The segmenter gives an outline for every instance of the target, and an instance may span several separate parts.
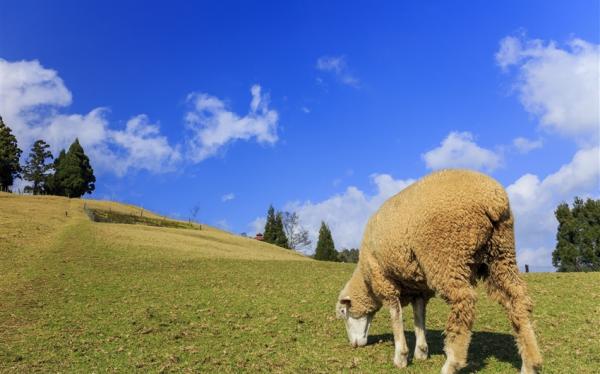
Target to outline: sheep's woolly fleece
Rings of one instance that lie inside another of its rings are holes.
[[[470,281],[470,269],[478,249],[489,240],[493,231],[493,222],[510,219],[510,211],[507,194],[499,183],[483,174],[465,170],[444,170],[429,175],[413,184],[384,203],[368,222],[361,246],[359,264],[347,288],[353,291],[351,313],[361,315],[374,311],[379,305],[370,298],[365,298],[366,290],[365,280],[379,300],[390,300],[401,296],[403,306],[416,294],[425,293],[431,295],[433,290],[447,289],[442,284],[454,281]],[[400,281],[401,295],[396,287],[390,289],[387,281],[378,282],[383,278],[392,278]]]

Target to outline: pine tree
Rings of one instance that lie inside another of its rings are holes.
[[[48,178],[48,171],[52,168],[52,164],[46,164],[46,159],[52,159],[53,157],[51,153],[48,149],[49,145],[42,140],[37,140],[34,144],[29,155],[29,159],[23,169],[23,179],[32,182],[34,186],[30,187],[34,195],[40,194],[45,188],[46,181]]]
[[[275,222],[273,231],[274,231],[274,240],[273,244],[284,248],[289,249],[289,243],[287,237],[285,233],[283,224],[282,213],[278,212],[275,217]]]
[[[274,231],[275,219],[275,211],[272,205],[270,205],[268,210],[263,236],[263,240],[268,243],[274,243],[275,239]]]
[[[267,219],[265,226],[263,237],[264,241],[285,248],[289,248],[288,240],[285,234],[283,223],[282,215],[280,212],[276,212],[272,205],[268,208]]]
[[[314,258],[318,260],[329,261],[338,261],[338,256],[329,227],[322,221],[319,232],[319,236],[316,249]]]
[[[96,180],[88,158],[85,153],[77,138],[71,145],[67,153],[62,152],[56,160],[55,165],[55,173],[50,183],[50,188],[53,193],[69,197],[80,197],[86,193],[94,192]]]
[[[18,147],[17,141],[10,128],[3,122],[2,117],[0,117],[0,191],[8,191],[14,182],[14,179],[20,177],[21,168],[19,161],[22,151]]]
[[[61,196],[65,195],[60,182],[58,178],[59,170],[61,170],[61,165],[66,157],[66,152],[64,149],[60,151],[59,156],[54,159],[53,168],[55,172],[47,177],[44,188],[44,192],[48,194]]]

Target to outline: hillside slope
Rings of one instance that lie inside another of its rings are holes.
[[[134,206],[114,202],[82,199],[73,199],[51,196],[19,196],[0,192],[0,239],[8,247],[19,247],[40,242],[50,245],[62,232],[72,230],[81,231],[81,235],[91,235],[89,239],[99,240],[112,248],[128,248],[127,254],[132,254],[134,249],[142,251],[137,255],[146,256],[181,256],[183,251],[188,258],[210,257],[256,260],[307,260],[309,259],[293,251],[287,250],[249,238],[242,237],[202,224],[202,230],[180,229],[139,225],[100,223],[92,223],[84,211],[84,205],[90,209],[100,209],[136,215],[142,213],[145,217],[164,218],[153,213]]]
[[[370,345],[355,350],[347,343],[343,323],[334,319],[335,297],[353,270],[353,265],[312,261],[292,252],[209,228],[194,230],[91,222],[83,211],[83,204],[136,213],[140,208],[113,203],[51,197],[25,197],[0,194],[0,372],[303,372],[399,372],[392,364],[393,346],[388,311],[377,314],[371,329]],[[595,373],[600,365],[600,274],[536,274],[525,276],[535,303],[534,321],[545,363],[544,373]],[[517,373],[520,362],[510,331],[510,325],[501,308],[488,300],[481,291],[467,372]],[[413,362],[402,373],[438,373],[443,362],[442,333],[449,308],[441,301],[435,298],[428,309],[427,324],[431,359],[423,362]],[[405,308],[405,319],[409,344],[414,344],[411,309]]]

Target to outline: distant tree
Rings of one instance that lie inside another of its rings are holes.
[[[274,229],[275,219],[275,212],[274,207],[270,204],[267,214],[265,226],[263,236],[263,240],[266,242],[270,243],[274,243],[275,239]]]
[[[323,221],[320,228],[318,240],[314,258],[318,260],[329,261],[338,261],[338,255],[336,251],[331,232],[328,226]]]
[[[49,182],[49,189],[55,194],[71,197],[80,197],[86,193],[90,193],[94,191],[96,178],[95,177],[89,159],[86,155],[77,138],[71,145],[65,154],[63,150],[55,162],[55,171],[54,175]]]
[[[45,160],[53,158],[52,153],[48,150],[50,146],[42,140],[37,140],[33,145],[26,164],[23,169],[23,180],[30,181],[33,185],[29,188],[34,195],[40,194],[45,188],[46,180],[48,179],[49,173],[48,173],[52,168],[52,164],[47,164]]]
[[[309,246],[311,243],[308,232],[300,223],[298,214],[295,212],[282,212],[283,225],[286,237],[287,237],[289,248],[296,250]]]
[[[19,161],[22,151],[18,146],[16,137],[12,133],[11,129],[3,122],[2,117],[0,117],[0,191],[9,191],[9,189],[14,183],[14,179],[19,177],[22,170]]]
[[[276,213],[275,219],[275,223],[273,229],[275,239],[276,240],[272,243],[278,246],[289,249],[290,248],[288,239],[285,233],[282,215],[281,211]]]
[[[44,193],[52,195],[64,196],[65,194],[58,176],[59,176],[59,170],[61,170],[61,163],[65,160],[66,156],[66,152],[63,148],[59,154],[54,160],[52,167],[54,173],[50,174],[46,179],[44,187]]]
[[[271,205],[268,210],[263,239],[265,242],[273,244],[285,248],[289,248],[289,243],[284,231],[284,227],[281,212],[276,212],[272,205]]]
[[[355,248],[351,248],[353,249],[344,249],[338,253],[338,258],[340,262],[351,263],[357,263],[359,258],[359,250]]]
[[[572,209],[565,203],[560,204],[555,211],[555,215],[559,223],[557,234],[557,243],[552,255],[552,262],[559,272],[592,271],[600,271],[600,200],[588,199],[584,202],[581,198],[575,197]]]

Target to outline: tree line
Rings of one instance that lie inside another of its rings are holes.
[[[308,246],[311,244],[308,231],[300,223],[298,214],[295,212],[276,212],[272,205],[267,212],[266,221],[263,236],[263,241],[288,249],[299,250]],[[342,262],[358,262],[358,249],[345,249],[339,252],[335,248],[335,246],[330,229],[326,223],[322,220],[319,232],[315,253],[313,257],[318,260]]]
[[[10,129],[0,116],[0,190],[10,192],[15,180],[20,178],[32,184],[24,188],[24,192],[36,195],[43,194],[73,197],[80,197],[87,193],[94,192],[96,179],[89,159],[85,153],[77,137],[66,152],[64,148],[55,159],[49,150],[50,146],[45,141],[40,139],[35,141],[24,165],[19,164],[22,151],[18,146],[17,140]]]

